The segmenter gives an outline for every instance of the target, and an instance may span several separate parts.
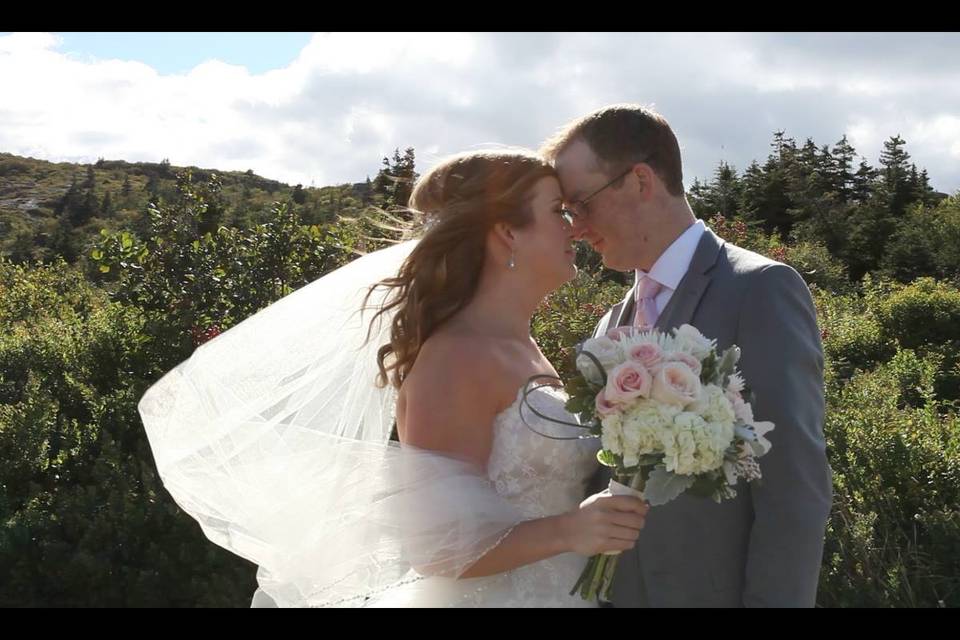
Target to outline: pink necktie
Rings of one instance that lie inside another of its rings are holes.
[[[639,283],[636,289],[636,310],[634,324],[645,331],[653,329],[659,315],[657,309],[655,299],[658,294],[662,289],[662,285],[658,282],[649,276],[645,276]]]

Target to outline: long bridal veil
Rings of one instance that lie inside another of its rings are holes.
[[[481,470],[461,460],[389,441],[395,401],[395,390],[376,386],[378,347],[389,341],[391,316],[387,313],[371,326],[374,311],[363,307],[370,286],[395,274],[419,242],[413,239],[364,256],[286,296],[202,346],[150,388],[138,405],[160,476],[178,505],[197,521],[208,539],[257,565],[259,588],[279,606],[362,606],[386,592],[430,576],[453,580],[497,543],[523,518],[515,508],[497,495]],[[387,293],[376,290],[369,303],[379,305]]]

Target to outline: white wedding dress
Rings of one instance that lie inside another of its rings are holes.
[[[495,418],[493,446],[487,467],[487,474],[497,493],[518,508],[525,518],[530,520],[564,513],[576,508],[584,498],[587,483],[598,467],[596,455],[600,445],[596,439],[554,440],[534,432],[520,419],[522,389],[515,402]],[[588,557],[573,553],[565,553],[497,575],[471,579],[433,578],[417,579],[370,601],[366,606],[407,607],[595,607],[596,603],[569,594],[586,563]],[[546,386],[532,392],[527,401],[540,412],[552,418],[575,422],[575,417],[563,410],[566,397],[563,391]],[[573,436],[583,434],[580,430],[562,427],[538,417],[524,407],[524,417],[533,429],[554,436]]]

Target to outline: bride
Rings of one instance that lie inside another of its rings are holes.
[[[255,606],[452,606],[535,607],[596,606],[568,594],[591,554],[629,550],[637,540],[648,506],[637,498],[600,493],[582,499],[597,465],[595,439],[575,437],[583,431],[542,417],[575,421],[564,409],[565,396],[559,388],[541,387],[524,396],[525,383],[534,375],[557,375],[530,335],[530,319],[541,300],[576,274],[571,229],[565,218],[560,188],[552,167],[531,152],[472,152],[445,160],[417,182],[409,205],[425,220],[423,236],[365,256],[287,296],[204,345],[147,391],[139,408],[164,485],[212,541],[259,565]],[[400,443],[387,440],[394,421]]]

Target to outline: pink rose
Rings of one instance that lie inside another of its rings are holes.
[[[698,399],[701,392],[701,386],[699,378],[684,362],[667,362],[662,364],[653,379],[651,398],[657,402],[685,407]]]
[[[607,400],[613,403],[625,404],[637,397],[649,397],[652,383],[652,374],[639,362],[628,361],[612,369],[610,373],[605,390],[605,396]]]
[[[660,364],[663,358],[663,352],[657,344],[653,343],[644,343],[633,346],[629,349],[628,356],[629,359],[642,364],[647,369],[652,371],[656,366]]]
[[[601,390],[596,397],[596,413],[603,417],[615,413],[619,410],[619,406],[609,401],[606,397],[605,390]]]
[[[687,365],[694,374],[699,377],[702,371],[702,363],[695,357],[686,353],[677,351],[669,353],[664,356],[664,360],[672,362],[679,362]]]

